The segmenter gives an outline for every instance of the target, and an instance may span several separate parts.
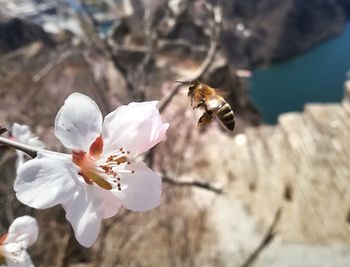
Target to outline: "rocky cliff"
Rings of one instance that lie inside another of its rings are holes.
[[[224,19],[222,41],[223,49],[234,66],[239,67],[251,68],[256,66],[267,65],[274,62],[284,60],[304,52],[320,43],[333,37],[342,32],[350,16],[350,0],[288,0],[284,1],[272,0],[239,0],[235,1],[222,1],[224,13]],[[156,17],[153,23],[159,28],[160,37],[175,39],[189,39],[193,45],[199,45],[208,44],[207,36],[200,24],[204,21],[201,13],[191,1],[184,0],[178,1],[161,1],[153,2],[154,13]],[[126,4],[122,3],[114,7],[116,22],[115,32],[112,36],[120,44],[124,34],[129,39],[137,40],[138,44],[147,42],[147,25],[142,20],[145,14],[145,6],[150,6],[145,2],[140,0],[128,2],[128,11],[124,10]],[[52,42],[42,29],[30,23],[14,19],[0,26],[1,41],[0,46],[2,51],[18,48],[31,42],[40,40],[52,45]],[[171,12],[178,12],[174,21]],[[172,25],[164,31],[164,24]]]
[[[343,103],[323,104],[307,104],[303,113],[289,113],[281,115],[276,126],[262,126],[255,128],[249,128],[234,137],[222,134],[214,125],[204,134],[197,136],[194,129],[190,135],[184,134],[182,157],[179,164],[172,162],[173,156],[177,157],[176,151],[169,157],[163,155],[162,166],[174,166],[170,174],[182,181],[198,180],[208,182],[224,191],[221,195],[193,187],[186,201],[179,198],[178,203],[184,203],[182,216],[186,217],[187,211],[194,216],[206,209],[205,218],[201,220],[207,236],[211,237],[210,242],[202,244],[195,257],[199,266],[201,261],[211,263],[205,266],[239,266],[273,267],[286,266],[303,267],[307,266],[342,267],[350,266],[350,169],[349,164],[350,154],[348,150],[350,137],[350,82],[347,82],[345,97]],[[266,237],[268,241],[256,258],[248,265],[242,265],[264,241]],[[182,121],[195,121],[191,113],[185,112],[182,116]],[[171,131],[179,132],[179,126]],[[169,136],[174,142],[174,137],[170,132]],[[219,265],[213,265],[212,260]]]
[[[43,30],[41,26],[35,24],[28,21],[23,20],[16,18],[5,21],[6,22],[0,23],[0,54],[15,50],[19,48],[27,45],[31,43],[40,41],[45,45],[49,47],[54,47],[54,42],[50,36]]]
[[[350,1],[346,0],[313,0],[309,1],[297,0],[278,1],[274,0],[240,0],[236,1],[225,1],[225,10],[230,22],[226,24],[224,36],[224,46],[228,55],[232,58],[232,62],[238,62],[244,66],[250,66],[265,65],[286,59],[304,52],[322,42],[342,32],[350,16]]]

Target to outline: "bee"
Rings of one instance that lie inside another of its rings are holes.
[[[209,124],[211,121],[214,114],[221,124],[227,129],[233,131],[235,126],[235,120],[233,111],[231,107],[222,96],[219,95],[215,89],[205,84],[198,81],[194,81],[190,82],[180,82],[188,85],[188,97],[190,97],[192,109],[200,108],[204,108],[204,112],[198,121],[198,126],[200,127]]]

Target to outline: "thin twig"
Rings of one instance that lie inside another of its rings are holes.
[[[83,5],[83,9],[90,24],[95,32],[96,37],[97,37],[100,42],[104,47],[104,48],[102,52],[108,53],[107,54],[112,61],[114,66],[121,74],[124,77],[128,90],[133,93],[135,92],[135,89],[132,81],[128,74],[128,70],[120,63],[119,59],[113,51],[113,50],[112,46],[108,43],[107,38],[102,40],[99,36],[98,22],[88,8],[87,9],[85,5]]]
[[[38,154],[38,152],[42,152],[44,153],[54,155],[52,154],[63,156],[68,156],[68,154],[61,153],[36,147],[35,147],[25,144],[6,138],[2,137],[0,137],[0,146],[1,144],[3,145],[14,149],[19,150],[25,153],[32,158],[35,158]]]
[[[60,250],[58,250],[56,258],[56,267],[60,267],[64,266],[64,260],[66,256],[67,252],[67,247],[68,247],[71,236],[71,234],[70,232],[66,232],[63,236],[59,243]]]
[[[185,39],[181,38],[175,40],[169,39],[164,39],[164,38],[158,41],[158,50],[165,49],[173,47],[182,47],[192,52],[199,52],[203,53],[208,51],[208,50],[207,46],[203,45],[192,44],[191,42]],[[141,47],[137,49],[142,49]]]
[[[58,57],[58,58],[53,61],[51,61],[47,64],[38,72],[34,75],[32,79],[34,83],[36,83],[38,82],[54,69],[61,64],[66,60],[72,55],[74,51],[65,51],[65,52]]]
[[[217,6],[212,6],[213,19],[214,23],[212,34],[213,38],[210,39],[210,46],[206,57],[200,66],[197,70],[195,74],[190,77],[185,78],[179,80],[185,81],[183,82],[197,80],[201,78],[208,70],[213,62],[216,54],[219,47],[219,43],[221,38],[222,26],[222,11],[220,6],[216,5]],[[183,85],[181,84],[177,84],[172,86],[173,87],[170,93],[162,99],[161,99],[159,105],[158,103],[158,108],[161,113],[171,101],[176,94],[177,94],[179,90]]]
[[[154,53],[158,37],[157,31],[154,27],[154,13],[149,5],[148,6],[145,11],[146,34],[147,36],[147,48],[142,61],[137,67],[136,75],[134,76],[139,82],[138,88],[138,92],[135,92],[137,101],[145,101],[146,97],[146,87],[148,83],[148,75],[145,74],[148,67],[149,69],[154,58]]]
[[[163,177],[162,180],[163,182],[168,183],[172,185],[179,186],[184,186],[197,187],[211,191],[218,194],[222,194],[223,193],[223,189],[212,186],[210,183],[201,181],[194,180],[190,181],[181,181],[177,180],[167,177]]]
[[[5,127],[0,126],[0,135],[8,131],[9,130]]]
[[[275,231],[280,219],[282,213],[282,209],[278,208],[274,216],[274,218],[269,228],[265,234],[259,245],[257,247],[250,255],[246,260],[241,266],[242,267],[250,267],[256,260],[261,253],[271,242],[274,239],[275,235]]]
[[[37,156],[38,149],[34,147],[24,144],[17,142],[13,140],[7,139],[9,138],[0,137],[0,144],[19,150],[27,154],[31,157],[33,158]]]
[[[64,154],[48,150],[46,150],[34,147],[14,141],[3,137],[0,137],[0,144],[19,150],[27,154],[32,158],[34,158],[37,156],[38,152],[44,152],[52,154],[55,153],[62,155],[66,155]],[[219,194],[223,193],[223,190],[221,188],[217,188],[206,182],[198,181],[180,181],[167,177],[163,177],[163,181],[173,185],[180,186],[193,186],[208,190],[216,193]]]
[[[101,82],[96,79],[96,74],[95,76],[93,68],[94,66],[94,61],[93,61],[88,57],[87,53],[83,53],[83,56],[88,66],[88,68],[92,76],[92,80],[94,85],[93,89],[94,88],[98,96],[99,100],[103,103],[102,107],[103,109],[102,111],[106,114],[110,113],[112,110],[110,102],[109,103],[108,98],[105,93],[107,90],[108,85],[105,77],[100,78]]]

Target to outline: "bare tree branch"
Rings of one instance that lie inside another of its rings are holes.
[[[0,144],[19,150],[27,154],[32,158],[34,158],[37,156],[38,152],[44,152],[52,154],[53,153],[59,153],[53,151],[41,149],[17,142],[3,137],[0,137]],[[211,191],[220,194],[224,192],[221,188],[217,188],[206,182],[198,181],[192,180],[194,181],[180,181],[167,177],[163,177],[163,181],[173,185],[180,186],[192,186],[197,187]]]
[[[144,56],[142,62],[138,65],[135,77],[139,82],[138,88],[138,92],[135,92],[137,101],[145,101],[146,97],[146,88],[148,80],[147,78],[146,69],[150,67],[153,58],[158,36],[156,29],[154,26],[154,13],[150,5],[147,5],[145,12],[146,33],[147,37],[147,48]]]
[[[61,153],[49,150],[39,148],[24,144],[7,138],[1,137],[0,138],[0,145],[4,145],[6,147],[12,148],[18,150],[19,150],[25,153],[32,158],[34,158],[37,156],[38,152],[42,152],[50,154],[66,155],[66,154]]]
[[[0,126],[0,135],[8,131],[9,130],[5,127]]]
[[[179,186],[197,187],[211,191],[217,194],[221,194],[223,193],[223,189],[212,186],[210,183],[201,181],[194,180],[190,181],[181,181],[164,176],[162,179],[163,182],[168,183],[172,185]]]
[[[104,48],[101,52],[106,53],[107,53],[108,57],[112,60],[114,66],[121,74],[124,77],[126,84],[127,87],[130,92],[135,92],[133,82],[132,82],[130,77],[129,77],[127,69],[120,63],[119,59],[115,53],[114,52],[112,46],[108,43],[107,39],[103,39],[103,40],[99,37],[98,30],[98,23],[93,14],[84,6],[84,11],[86,15],[86,19],[87,19],[89,24],[90,24],[95,32],[96,38],[97,36],[100,43],[101,43]]]
[[[38,72],[34,75],[32,79],[34,83],[37,83],[54,69],[61,64],[66,60],[73,54],[74,50],[71,50],[67,51],[63,52],[65,53],[60,54],[58,58],[52,61],[51,61],[47,64]]]
[[[8,147],[10,147],[21,151],[27,154],[31,157],[33,158],[37,156],[38,149],[34,147],[17,142],[3,137],[0,137],[0,144],[2,144]]]
[[[68,247],[71,236],[71,234],[70,232],[66,232],[63,236],[61,240],[60,241],[60,248],[63,248],[59,250],[58,249],[56,260],[56,267],[60,267],[64,266],[64,260],[66,256],[67,252],[67,247]]]
[[[275,235],[275,231],[280,219],[282,213],[282,209],[278,208],[274,216],[274,218],[271,224],[260,243],[257,247],[250,255],[246,260],[241,266],[242,267],[250,267],[256,260],[261,253],[271,242],[274,239]]]
[[[89,68],[89,70],[92,76],[92,80],[95,86],[94,87],[95,91],[98,95],[98,99],[103,103],[102,107],[102,111],[106,114],[110,113],[112,110],[111,105],[107,98],[105,93],[107,90],[108,85],[105,77],[103,77],[99,80],[96,79],[96,76],[93,70],[93,66],[94,62],[88,57],[87,53],[83,53],[83,56]]]
[[[207,4],[207,6],[211,9],[213,16],[213,21],[214,23],[212,33],[212,37],[210,40],[210,46],[207,54],[204,60],[201,65],[193,76],[182,79],[179,80],[184,81],[191,81],[199,79],[207,72],[213,62],[218,49],[221,38],[222,26],[222,11],[219,5],[214,6]],[[158,108],[161,113],[171,101],[176,94],[177,94],[179,90],[183,85],[181,84],[175,84],[172,88],[169,94],[159,101]]]

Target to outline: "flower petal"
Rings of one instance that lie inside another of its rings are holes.
[[[41,209],[48,208],[68,201],[72,198],[77,187],[77,177],[78,169],[68,157],[56,155],[40,154],[35,158],[25,163],[19,170],[14,184],[14,188],[17,197],[22,203],[34,208]]]
[[[103,215],[103,209],[102,205],[103,201],[99,199],[94,191],[94,186],[88,185],[76,193],[74,197],[70,202],[63,206],[66,212],[66,218],[71,224],[73,228],[76,238],[80,244],[86,247],[91,247],[96,240],[100,231],[101,222]]]
[[[16,243],[23,242],[24,246],[24,250],[25,249],[30,246],[34,243],[36,242],[38,235],[38,227],[36,219],[30,216],[23,216],[15,219],[11,225],[10,224],[9,230],[7,236],[5,240],[6,243]]]
[[[25,153],[19,150],[16,150],[17,157],[16,160],[16,170],[18,171],[20,167],[22,167],[24,163],[25,159],[24,161]]]
[[[67,147],[73,149],[79,149],[87,151],[96,138],[100,135],[102,127],[102,115],[96,103],[92,99],[85,95],[78,93],[74,93],[69,95],[64,104],[59,111],[55,120],[55,127],[54,132],[57,138]]]
[[[132,103],[126,106],[125,105],[118,108],[113,112],[106,116],[103,125],[102,136],[104,140],[104,148],[103,155],[109,154],[115,151],[121,147],[131,152],[131,157],[134,157],[146,151],[164,139],[169,124],[165,123],[162,123],[161,117],[156,106],[157,102],[153,100],[152,102]]]
[[[12,134],[18,142],[25,143],[28,141],[32,134],[30,129],[29,126],[25,125],[17,124],[19,123],[14,123],[12,127]]]
[[[160,204],[161,188],[161,177],[156,173],[141,162],[136,162],[126,166],[135,171],[134,173],[121,173],[121,186],[122,190],[115,193],[121,201],[123,205],[126,208],[133,211],[137,211],[141,212],[145,211],[150,210],[156,207]]]
[[[112,217],[117,214],[122,204],[121,203],[121,202],[113,192],[114,191],[109,190],[105,190],[99,187],[97,187],[96,186],[95,191],[99,196],[101,200],[102,198],[103,204],[103,218],[106,219]]]
[[[4,246],[4,251],[6,262],[6,267],[34,267],[34,264],[33,264],[29,255],[26,250],[22,249],[21,248],[17,246],[17,244],[12,243]]]
[[[27,144],[34,147],[40,148],[44,148],[45,146],[45,144],[41,141],[40,141],[38,137],[34,136],[36,137],[32,137],[28,139]]]

